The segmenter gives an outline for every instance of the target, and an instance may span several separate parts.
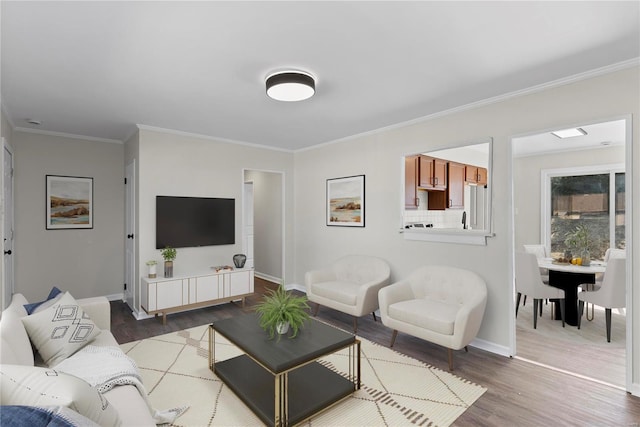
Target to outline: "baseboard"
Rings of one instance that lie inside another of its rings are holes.
[[[285,286],[285,289],[288,290],[296,290],[302,292],[306,294],[306,286],[297,284],[293,283],[295,284],[290,284]]]
[[[272,282],[278,284],[282,282],[282,279],[267,274],[254,271],[254,276],[258,278]]]
[[[116,294],[106,295],[105,297],[110,301],[125,301],[123,292],[118,294]]]
[[[473,347],[499,355],[507,357],[511,357],[512,355],[508,347],[495,344],[495,343],[484,340],[478,338],[474,338],[469,345]]]

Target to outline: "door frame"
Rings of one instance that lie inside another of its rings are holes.
[[[136,304],[139,300],[136,296],[136,291],[139,287],[137,282],[138,278],[136,273],[137,267],[137,245],[136,222],[136,160],[134,159],[125,166],[125,240],[124,263],[125,267],[124,276],[124,282],[127,286],[123,294],[123,301],[127,303],[132,310],[136,311]],[[128,245],[131,244],[131,256],[128,252]],[[133,235],[131,239],[127,235]],[[127,259],[132,256],[132,260]]]
[[[281,176],[280,183],[280,188],[282,196],[281,217],[280,219],[282,232],[281,237],[281,282],[286,284],[286,234],[286,203],[285,178],[286,176],[284,171],[262,169],[250,168],[243,168],[241,172],[242,212],[242,243],[243,251],[247,251],[246,244],[245,215],[247,214],[246,210],[247,208],[244,203],[246,195],[245,192],[246,172],[252,171],[256,172],[277,174]],[[255,258],[255,243],[254,245],[254,260]],[[255,186],[253,189],[255,198]]]
[[[632,221],[633,215],[633,152],[632,114],[606,118],[598,120],[594,119],[577,124],[559,125],[549,128],[511,136],[507,147],[509,186],[508,190],[510,215],[509,263],[510,295],[508,307],[509,329],[509,351],[512,356],[516,356],[516,332],[515,312],[515,273],[514,269],[515,261],[515,216],[514,193],[514,172],[513,149],[514,140],[559,129],[578,127],[611,121],[625,120],[625,237],[627,258],[633,260],[633,225]],[[633,315],[635,310],[640,308],[633,305],[634,300],[633,277],[634,268],[632,262],[626,262],[626,336],[625,365],[625,390],[635,395],[640,395],[639,385],[633,383],[633,371],[640,368],[639,366],[633,367],[634,353],[633,343],[634,331]]]
[[[13,255],[6,257],[3,253],[3,260],[1,276],[2,290],[2,299],[0,305],[0,310],[6,308],[11,300],[11,296],[15,290],[15,264],[14,260],[15,254],[15,248],[13,240],[13,230],[15,229],[14,204],[15,185],[14,184],[14,153],[12,148],[8,143],[5,137],[1,137],[2,155],[3,172],[0,178],[2,181],[2,225],[0,228],[0,236],[3,242],[3,251],[5,250],[4,239],[7,238],[8,233],[11,233],[10,249]],[[11,199],[8,210],[7,208],[7,198],[5,192],[4,172],[5,154],[8,152],[11,156],[11,173],[10,175]],[[10,210],[10,230],[5,230],[5,218]],[[9,275],[9,284],[6,279],[8,273]]]

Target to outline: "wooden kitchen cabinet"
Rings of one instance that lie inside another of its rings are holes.
[[[447,192],[447,208],[458,209],[464,208],[464,196],[465,174],[466,167],[462,164],[452,162],[448,162],[448,178],[446,194]]]
[[[419,156],[419,187],[429,190],[445,191],[447,187],[447,161],[442,159],[434,158],[426,156]]]
[[[465,170],[465,182],[480,185],[487,185],[487,169],[485,168],[470,165],[466,165]]]
[[[419,169],[419,156],[407,156],[405,159],[405,209],[417,209],[419,205],[418,191]]]

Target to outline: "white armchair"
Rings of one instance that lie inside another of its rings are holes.
[[[354,316],[354,333],[357,332],[357,318],[372,312],[375,321],[375,312],[378,308],[378,291],[389,284],[390,268],[387,262],[377,257],[358,255],[350,255],[337,260],[330,266],[326,268],[307,272],[304,276],[308,299],[317,304],[313,315],[317,315],[319,304]]]
[[[449,370],[453,369],[453,350],[464,348],[475,338],[482,322],[487,298],[487,288],[484,280],[474,272],[458,268],[445,266],[426,266],[416,270],[406,279],[392,284],[379,291],[380,311],[383,324],[394,330],[390,346],[392,347],[399,331],[448,348]]]

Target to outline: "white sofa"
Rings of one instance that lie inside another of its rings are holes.
[[[354,316],[354,334],[357,330],[357,318],[372,312],[375,320],[375,312],[378,308],[378,291],[389,284],[390,268],[387,262],[377,257],[361,255],[348,255],[339,259],[329,266],[322,269],[310,271],[305,274],[305,281],[307,296],[309,300],[317,304],[314,314],[317,314],[318,306],[322,305]]]
[[[1,339],[0,354],[0,362],[3,372],[10,372],[14,374],[24,372],[25,376],[44,371],[40,366],[44,366],[38,355],[34,353],[29,337],[21,318],[28,315],[24,307],[28,302],[22,294],[14,294],[10,305],[2,312],[0,320],[0,335]],[[119,385],[104,393],[108,405],[115,409],[122,426],[154,426],[155,423],[147,403],[134,385]],[[94,346],[111,346],[118,347],[118,343],[110,331],[110,305],[107,299],[102,297],[75,300],[99,329],[99,334],[89,343]],[[23,405],[30,405],[29,402],[16,402],[17,394],[13,393],[11,402],[2,401],[2,404]],[[52,367],[49,372],[56,369]]]
[[[414,336],[448,348],[449,370],[453,369],[453,350],[465,349],[478,332],[483,318],[487,297],[486,285],[483,279],[474,272],[454,267],[433,265],[420,268],[415,271],[407,278],[383,288],[379,291],[379,301],[381,318],[384,325],[394,330],[390,346],[394,344],[398,331]]]

